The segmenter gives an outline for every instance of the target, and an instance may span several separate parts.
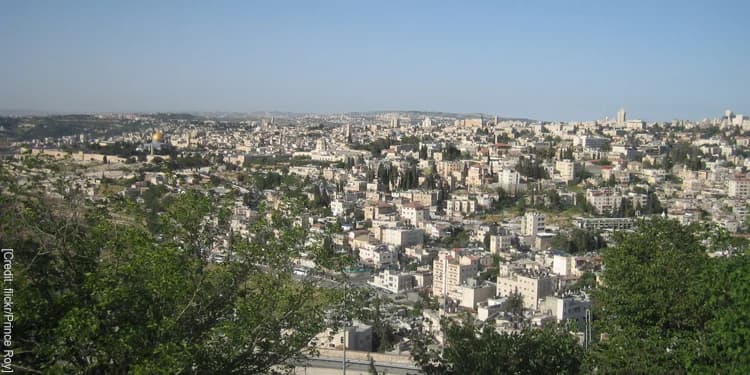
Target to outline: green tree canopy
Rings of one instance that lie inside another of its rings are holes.
[[[745,247],[742,254],[723,258],[709,258],[705,242],[713,248],[724,247],[726,241],[712,229],[696,226],[683,226],[674,221],[655,219],[639,226],[639,230],[633,233],[618,235],[615,240],[618,245],[604,250],[603,284],[595,290],[596,314],[596,328],[606,337],[593,348],[590,365],[603,373],[749,373],[750,367],[747,359],[750,325],[745,318],[750,296],[746,282],[749,269]]]
[[[460,322],[444,320],[442,324],[446,342],[442,354],[436,349],[427,347],[424,338],[415,338],[414,359],[426,374],[529,374],[578,374],[581,368],[582,350],[574,336],[555,325],[550,325],[540,329],[526,329],[516,333],[497,333],[492,321],[488,321],[482,326],[475,324],[472,319],[467,318]]]
[[[207,221],[206,216],[221,217],[217,203],[198,193],[181,194],[161,216],[160,237],[149,231],[141,217],[115,216],[80,202],[40,197],[6,185],[0,196],[2,246],[16,249],[15,280],[14,365],[42,373],[59,374],[175,374],[229,374],[274,373],[305,353],[312,337],[323,329],[324,311],[330,301],[322,296],[313,284],[292,279],[290,259],[299,249],[305,234],[280,215],[258,221],[253,228],[256,242],[234,238],[232,248],[234,261],[219,264],[205,262],[205,251],[215,233],[210,225],[222,226],[223,220]],[[132,208],[128,215],[139,214]]]

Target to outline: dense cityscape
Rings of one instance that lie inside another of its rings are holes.
[[[246,373],[350,367],[350,373],[515,373],[510,363],[489,371],[481,358],[471,361],[460,340],[491,340],[487,334],[529,339],[531,347],[553,358],[524,364],[524,356],[539,355],[508,343],[522,373],[624,372],[639,373],[734,371],[747,368],[746,346],[731,340],[745,340],[745,331],[715,332],[733,321],[746,305],[748,211],[750,151],[750,119],[730,111],[711,119],[654,123],[632,119],[622,109],[610,118],[578,122],[545,122],[483,114],[388,112],[330,114],[117,114],[2,117],[3,246],[16,249],[16,262],[33,265],[16,274],[14,332],[30,332],[15,344],[18,366],[66,372],[175,371]],[[644,348],[607,345],[632,338],[631,334],[669,346],[663,355],[644,352]],[[630,323],[634,332],[622,332]]]
[[[371,1],[12,1],[0,1],[0,255],[2,259],[0,373],[75,375],[611,375],[750,375],[750,62],[750,1]]]

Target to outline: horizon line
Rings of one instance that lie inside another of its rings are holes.
[[[402,109],[350,111],[333,112],[266,110],[241,111],[237,110],[129,110],[111,111],[101,110],[93,111],[23,109],[0,108],[0,116],[43,116],[66,115],[139,114],[186,114],[190,115],[201,114],[234,114],[251,115],[266,114],[271,115],[275,114],[298,115],[325,115],[360,114],[395,113],[435,113],[464,116],[473,115],[495,117],[506,120],[523,120],[535,122],[579,122],[598,121],[606,119],[611,120],[616,119],[616,111],[614,116],[606,116],[602,118],[570,120],[556,120],[540,119],[528,116],[506,116],[489,112],[465,112],[432,110]],[[630,120],[639,120],[649,123],[671,122],[677,120],[699,122],[723,117],[723,113],[721,116],[704,117],[700,119],[693,119],[674,117],[670,120],[648,120],[640,118],[634,118]]]

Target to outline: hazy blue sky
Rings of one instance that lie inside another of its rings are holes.
[[[0,1],[0,108],[64,111],[245,111],[266,110],[326,112],[406,109],[478,112],[553,120],[573,120],[612,117],[621,106],[633,117],[655,120],[714,117],[729,107],[740,113],[750,113],[750,1],[493,1],[489,2],[387,1],[279,1],[196,2],[180,1],[18,1]]]

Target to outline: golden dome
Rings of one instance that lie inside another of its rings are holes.
[[[153,142],[157,142],[159,143],[163,141],[163,136],[164,138],[163,132],[159,130],[158,130],[154,132],[152,136],[152,140]]]

